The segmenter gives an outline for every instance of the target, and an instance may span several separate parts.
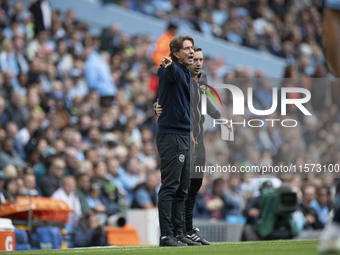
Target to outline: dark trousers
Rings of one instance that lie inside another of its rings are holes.
[[[191,173],[190,183],[189,187],[188,196],[186,200],[185,207],[185,220],[186,232],[193,230],[193,210],[197,194],[202,184],[203,177],[203,173],[199,173],[195,172],[195,166],[205,166],[206,159],[205,154],[205,149],[203,141],[203,136],[199,136],[197,140],[197,143],[195,147],[195,151],[192,156],[191,167],[190,165]]]
[[[161,169],[161,186],[158,195],[158,205],[161,236],[176,235],[180,235],[184,233],[184,216],[185,200],[187,196],[190,176],[190,135],[186,136],[173,134],[158,134],[156,138],[156,142],[161,162],[160,171]]]

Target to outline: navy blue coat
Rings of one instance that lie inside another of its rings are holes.
[[[177,62],[173,61],[167,68],[161,67],[158,69],[159,87],[158,93],[159,103],[162,107],[163,111],[158,120],[159,129],[158,133],[163,133],[183,135],[190,135],[190,86],[191,74],[188,68]]]

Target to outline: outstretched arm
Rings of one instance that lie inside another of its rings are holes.
[[[163,67],[164,65],[165,71],[164,69],[165,78],[170,84],[175,83],[177,74],[176,76],[177,71],[175,65],[174,65],[172,60],[171,59],[167,57],[163,57],[162,62]]]

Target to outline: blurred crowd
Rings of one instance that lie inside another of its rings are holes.
[[[293,1],[291,0],[232,0],[228,1],[222,0],[196,0],[192,1],[184,0],[163,0],[159,1],[147,0],[143,1],[129,0],[102,1],[105,2],[114,2],[119,4],[124,7],[150,15],[158,18],[175,21],[182,28],[189,28],[200,32],[208,37],[217,37],[228,41],[234,44],[248,47],[286,59],[288,63],[298,65],[301,70],[309,74],[314,73],[316,66],[322,65],[324,59],[321,47],[322,38],[321,35],[321,22],[322,16],[320,12],[322,7],[322,0]]]
[[[1,0],[0,16],[0,201],[14,201],[17,196],[43,196],[61,199],[68,203],[76,219],[69,222],[74,232],[80,217],[86,215],[86,221],[92,217],[91,211],[96,211],[99,223],[106,223],[112,215],[123,214],[131,208],[157,208],[157,193],[160,183],[159,160],[154,140],[157,129],[157,119],[151,108],[157,97],[157,67],[152,58],[156,43],[147,35],[129,35],[121,31],[119,24],[113,24],[104,29],[99,36],[91,36],[88,24],[76,20],[74,9],[63,13],[53,10],[47,0],[38,0],[27,6],[21,1]],[[113,1],[122,5],[161,18],[177,17],[177,26],[186,25],[208,35],[221,37],[236,44],[244,45],[288,59],[283,81],[278,86],[302,87],[311,91],[312,97],[307,106],[314,116],[304,117],[297,108],[290,108],[286,117],[298,120],[299,126],[288,130],[280,126],[259,128],[235,127],[235,142],[223,142],[218,131],[207,128],[206,139],[207,163],[226,165],[290,164],[319,163],[324,165],[340,163],[338,109],[339,105],[332,92],[334,80],[328,79],[320,43],[321,38],[319,6],[308,1],[203,1]],[[247,209],[249,199],[258,195],[261,184],[268,179],[277,187],[283,182],[289,182],[298,192],[304,219],[301,228],[311,229],[323,227],[326,221],[335,187],[333,175],[323,175],[321,179],[314,175],[277,174],[263,179],[255,179],[250,176],[206,175],[195,209],[195,217],[238,222],[243,216],[248,223],[248,217],[258,218],[259,211]],[[257,109],[267,109],[271,106],[273,82],[266,80],[264,70],[256,70],[246,67],[229,68],[227,60],[205,56],[204,68],[210,84],[235,82],[244,90],[251,85],[258,100]],[[222,95],[227,117],[231,115],[232,98],[228,95]],[[244,118],[249,119],[255,116],[248,114]]]

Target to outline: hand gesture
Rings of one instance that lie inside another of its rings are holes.
[[[164,56],[162,60],[162,64],[166,69],[170,64],[171,66],[172,60],[169,58]]]

